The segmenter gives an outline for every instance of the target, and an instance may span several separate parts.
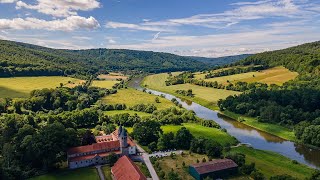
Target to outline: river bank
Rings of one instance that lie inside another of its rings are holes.
[[[172,98],[176,98],[186,109],[195,111],[198,117],[205,119],[212,120],[216,121],[221,127],[226,129],[229,134],[237,138],[240,142],[245,143],[251,144],[253,148],[257,149],[270,151],[281,154],[286,157],[299,162],[310,166],[316,168],[320,168],[320,150],[311,148],[311,147],[300,144],[295,143],[271,134],[252,127],[240,122],[230,118],[211,109],[186,99],[181,100],[179,97],[174,96],[170,93],[156,91],[148,89],[149,92],[150,90],[153,94],[158,95],[164,94],[167,99],[171,100]],[[133,79],[134,83],[129,86],[140,90],[144,89],[140,85],[146,83],[144,82],[142,83],[143,78],[139,78],[137,79]],[[149,89],[153,87],[148,86]]]

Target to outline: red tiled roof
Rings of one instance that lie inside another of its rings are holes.
[[[121,154],[121,151],[113,151],[115,152],[111,152],[103,153],[95,154],[83,156],[73,157],[68,159],[69,162],[72,162],[84,160],[93,159],[96,155],[97,157],[97,155],[101,157],[105,157],[113,153],[117,154]]]
[[[118,139],[113,139],[112,135],[105,135],[103,136],[96,136],[95,138],[97,143],[101,143],[105,142],[114,141]]]
[[[137,166],[133,163],[133,161],[126,156],[122,156],[115,164],[112,168],[111,171],[116,180],[145,180],[147,179]]]
[[[200,174],[204,174],[217,171],[233,168],[238,167],[238,165],[233,161],[229,159],[220,159],[211,161],[208,162],[195,164],[191,165],[191,166],[195,168],[196,171]]]
[[[68,155],[82,153],[91,152],[106,149],[111,149],[120,148],[120,144],[119,140],[115,141],[112,141],[100,143],[95,143],[91,145],[81,146],[70,148],[68,151]]]

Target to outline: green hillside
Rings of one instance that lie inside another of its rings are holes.
[[[81,77],[112,70],[131,70],[157,73],[158,72],[178,71],[204,69],[204,64],[190,58],[175,55],[167,53],[162,53],[147,51],[119,50],[105,49],[75,50],[66,50],[46,48],[44,47],[10,41],[0,40],[0,77],[25,76],[48,76],[69,75]]]
[[[298,72],[300,75],[297,80],[302,85],[307,85],[310,87],[316,88],[319,87],[320,83],[320,40],[315,42],[309,43],[281,50],[274,51],[268,52],[260,53],[250,56],[243,60],[236,63],[237,64],[245,65],[254,64],[265,64],[271,66],[284,66],[290,70]],[[311,82],[304,82],[309,81]]]

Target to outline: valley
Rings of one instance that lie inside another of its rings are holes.
[[[320,165],[320,151],[317,147],[317,142],[308,128],[317,128],[317,120],[303,122],[295,117],[290,116],[290,112],[311,119],[317,116],[317,102],[309,101],[311,97],[317,97],[317,90],[313,89],[301,90],[295,87],[304,81],[306,74],[299,70],[295,71],[279,64],[248,65],[247,61],[253,60],[252,56],[232,64],[205,70],[187,71],[180,69],[174,72],[140,72],[127,70],[103,72],[89,76],[64,76],[8,77],[0,79],[2,88],[0,96],[1,129],[4,149],[16,149],[15,158],[23,156],[28,159],[17,159],[9,164],[11,168],[32,167],[34,174],[28,172],[27,176],[36,179],[99,179],[98,170],[89,167],[68,171],[69,160],[66,156],[66,148],[89,146],[90,137],[108,136],[123,126],[136,144],[143,148],[147,155],[157,151],[181,150],[185,153],[154,159],[150,158],[152,165],[160,179],[169,179],[173,176],[186,179],[193,179],[189,172],[188,167],[195,163],[215,161],[222,157],[229,158],[239,163],[240,168],[237,174],[228,178],[233,179],[246,179],[261,175],[267,179],[287,174],[298,179],[309,178]],[[112,159],[109,164],[104,164],[102,170],[106,180],[111,178]],[[151,177],[150,171],[143,162],[134,162],[146,177]],[[3,151],[3,161],[8,163],[9,151]],[[307,107],[313,107],[311,112],[295,102],[302,102]],[[19,140],[25,143],[23,147],[14,146]],[[38,160],[31,158],[30,154],[37,153]],[[2,166],[8,175],[12,173],[6,167]],[[54,150],[47,151],[51,146],[55,146]],[[51,170],[42,171],[43,166]],[[108,158],[117,158],[110,154]],[[50,141],[50,147],[45,145]]]

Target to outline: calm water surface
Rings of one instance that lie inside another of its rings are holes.
[[[308,165],[312,167],[320,169],[320,149],[313,149],[303,145],[292,142],[262,131],[256,129],[234,120],[198,104],[190,101],[184,101],[172,95],[153,90],[148,89],[147,91],[151,91],[154,95],[159,95],[163,94],[168,99],[176,98],[183,107],[189,110],[193,110],[197,115],[198,117],[209,120],[213,120],[218,123],[221,127],[226,129],[228,133],[235,137],[242,143],[247,143],[251,144],[254,148],[263,150],[267,150],[275,152],[285,156],[291,159],[296,160],[301,163]],[[129,86],[139,90],[143,90],[140,86],[141,78],[134,78],[129,84]]]

